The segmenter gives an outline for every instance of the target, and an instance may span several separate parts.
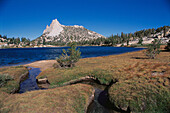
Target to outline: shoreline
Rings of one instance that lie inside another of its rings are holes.
[[[36,47],[37,46],[33,47],[18,47],[4,48],[0,48],[0,50],[3,49],[20,49],[24,48],[22,49],[27,48],[50,48],[63,47],[69,47],[67,46],[49,46],[43,47],[45,46],[39,47],[40,46]],[[76,46],[78,47],[91,46],[97,46],[98,48],[98,45],[79,45],[81,46]],[[109,47],[111,46],[107,46],[105,47]],[[103,47],[105,46],[100,46]],[[114,47],[114,46],[113,45],[113,47]]]
[[[30,67],[40,68],[39,65],[40,64],[42,64],[46,65],[44,64],[48,65],[46,64],[53,62],[51,63],[55,64],[53,63],[57,61],[54,59],[49,60],[47,59],[48,60],[43,60],[31,61],[18,63],[3,65],[5,66],[0,66],[0,68],[6,67],[17,66],[30,66]],[[89,57],[79,59],[81,60],[82,59],[97,58],[104,57],[115,56],[124,54],[137,52],[142,51],[147,48],[142,48],[144,49],[132,51],[128,52],[115,54],[103,56]],[[44,70],[44,67],[41,68]],[[101,47],[103,47],[102,45]],[[50,67],[52,67],[51,65]],[[38,64],[38,67],[37,66]]]
[[[158,96],[164,97],[164,95],[160,93],[156,93],[162,91],[162,86],[168,92],[168,77],[169,70],[167,62],[170,62],[168,58],[169,56],[168,52],[162,51],[159,56],[155,59],[148,59],[142,52],[146,50],[139,50],[141,51],[136,51],[115,55],[104,56],[96,57],[81,59],[76,63],[76,68],[68,69],[55,69],[51,66],[57,61],[51,60],[44,60],[33,62],[27,65],[40,68],[42,72],[35,79],[45,80],[43,82],[48,80],[49,85],[47,90],[41,90],[28,92],[21,95],[17,95],[16,99],[10,99],[14,97],[13,96],[8,100],[4,102],[3,108],[7,107],[9,102],[13,103],[15,107],[15,104],[21,102],[20,107],[23,102],[23,97],[25,97],[24,100],[25,102],[27,100],[28,105],[30,105],[38,102],[38,104],[44,102],[48,99],[53,100],[55,96],[55,102],[57,99],[59,103],[61,103],[60,99],[63,100],[63,96],[69,98],[80,98],[79,104],[83,98],[82,94],[92,88],[90,95],[86,96],[89,99],[92,97],[97,98],[98,102],[104,107],[110,104],[112,108],[116,108],[109,103],[117,103],[114,105],[118,106],[117,101],[118,103],[120,99],[128,103],[128,97],[130,97],[132,103],[138,102],[137,98],[142,96],[142,98],[147,98],[147,95],[143,97],[143,92],[150,92],[150,89],[147,89],[150,85],[157,89],[152,92]],[[94,77],[98,84],[99,83],[103,85],[109,85],[109,87],[105,88],[106,94],[105,92],[101,92],[98,97],[94,97],[94,88],[97,87],[96,84],[92,83]],[[82,83],[78,82],[84,80],[88,85],[88,82],[86,78],[88,78],[91,80],[87,88],[84,88],[86,86]],[[90,103],[92,101],[88,99],[86,102],[87,103],[83,109],[86,109],[86,106],[93,105],[97,104]],[[120,95],[116,95],[119,94],[124,95],[115,101],[117,102],[111,101]],[[119,107],[119,110],[124,110],[126,111],[129,107]],[[165,100],[165,102],[169,102],[166,96],[160,100]],[[80,93],[82,90],[77,88],[82,85],[83,89],[83,93]],[[81,96],[76,97],[68,94],[77,94]],[[44,107],[49,111],[54,108],[50,108],[47,106]],[[126,105],[133,109],[137,106]],[[79,89],[73,92],[68,89]],[[33,102],[28,99],[32,98],[36,101]],[[10,107],[12,112],[15,108]],[[140,103],[136,105],[143,107]],[[136,95],[131,95],[132,93],[127,92],[132,92]],[[143,88],[140,90],[136,89],[138,88]],[[125,105],[121,103],[123,101],[120,101],[120,104]],[[160,86],[159,90],[156,88]],[[39,98],[38,98],[40,94],[42,96]],[[156,99],[154,97],[151,101]],[[114,82],[116,84],[110,84]],[[65,93],[61,93],[62,90]],[[66,95],[66,91],[70,91],[67,93]],[[103,98],[103,95],[107,96]],[[161,101],[158,101],[158,105]],[[166,95],[170,94],[167,92]],[[76,100],[71,100],[76,102]],[[36,108],[40,107],[38,105]],[[13,67],[17,69],[19,68]],[[53,103],[57,103],[52,101]],[[60,92],[56,93],[53,92]],[[168,105],[167,103],[164,104]],[[152,79],[153,83],[151,81]],[[91,100],[95,101],[97,100]],[[117,110],[113,109],[111,110]]]
[[[5,49],[28,49],[31,48],[29,49],[33,48],[31,49],[38,48],[55,48],[60,47],[58,48],[66,47],[70,47],[68,46],[48,46],[44,47],[19,47],[5,48],[0,48],[0,50]],[[102,45],[104,46],[98,45],[79,45],[76,47],[122,47],[120,46],[108,46]],[[148,48],[146,46],[134,47],[128,46],[130,47],[127,46],[123,46],[129,48]]]
[[[50,67],[53,67],[53,64],[58,62],[55,60],[40,60],[38,61],[32,62],[28,64],[22,65],[24,66],[28,66],[38,68],[40,68],[42,71]],[[123,53],[113,55],[103,56],[94,57],[82,58],[79,60],[90,59],[101,58],[110,57],[114,57],[122,55],[133,54],[136,52],[141,52],[145,50],[137,50],[139,51],[135,51]],[[45,64],[46,67],[44,67]]]

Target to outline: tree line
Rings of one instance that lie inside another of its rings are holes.
[[[11,44],[18,45],[20,44],[25,45],[30,45],[31,42],[29,38],[21,37],[23,38],[16,37],[18,38],[11,37],[13,38],[8,38],[5,34],[3,37],[0,33],[0,42],[3,42],[9,44],[7,45]],[[2,41],[2,39],[3,39],[3,40]]]
[[[161,32],[163,32],[165,37],[165,34],[168,30],[169,28],[170,30],[170,26],[162,26],[164,27],[160,27],[156,29],[154,28],[150,29],[146,29],[134,32],[135,33],[125,33],[121,32],[120,36],[119,34],[113,35],[113,34],[110,36],[106,38],[102,38],[100,37],[96,39],[86,40],[81,41],[77,42],[76,43],[81,46],[82,45],[99,45],[112,46],[116,46],[114,45],[119,44],[126,43],[128,45],[129,45],[129,41],[136,40],[138,40],[138,44],[142,44],[143,40],[143,37],[148,37],[148,38],[152,37],[153,39],[153,37],[158,38],[155,36],[154,35]],[[44,40],[43,43],[49,45],[54,45],[63,46],[68,44],[65,42],[58,41],[56,42],[46,42],[44,43]]]
[[[164,26],[156,29],[154,28],[150,29],[146,29],[134,32],[135,33],[125,33],[121,32],[121,34],[112,35],[106,38],[102,38],[100,37],[96,39],[87,40],[83,40],[75,43],[80,46],[83,45],[96,45],[115,46],[117,44],[121,44],[126,43],[126,45],[129,45],[129,41],[136,40],[138,40],[138,44],[142,44],[143,38],[144,37],[154,37],[155,34],[162,32],[164,33],[164,37],[165,35],[165,34],[170,28],[170,26]],[[35,40],[31,41],[29,40],[31,39],[23,37],[21,38],[7,38],[7,37],[5,34],[4,36],[0,35],[0,42],[6,42],[8,45],[11,44],[19,45],[20,44],[24,46],[29,46],[30,44],[34,46],[45,45],[49,45],[62,46],[66,46],[68,42],[57,41],[57,42],[54,41],[50,42],[46,42],[45,38],[44,37],[42,41],[40,40],[39,39],[36,43]],[[5,40],[1,40],[2,37]],[[71,37],[69,38],[73,38],[75,37]]]

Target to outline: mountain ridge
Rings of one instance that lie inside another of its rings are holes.
[[[45,30],[44,30],[42,35],[33,41],[35,41],[35,44],[42,43],[45,41],[45,43],[56,42],[62,42],[67,43],[71,41],[71,40],[77,42],[83,41],[87,41],[99,38],[106,38],[106,37],[93,31],[89,30],[82,26],[76,25],[71,26],[61,25],[57,19],[53,20],[51,24],[50,25],[50,26],[47,25]]]
[[[66,46],[70,41],[74,41],[80,46],[84,45],[89,46],[93,45],[102,46],[118,46],[116,47],[123,46],[131,46],[129,47],[143,46],[149,44],[151,44],[154,39],[157,39],[161,41],[161,44],[167,44],[170,40],[170,26],[165,26],[157,28],[145,29],[131,33],[125,33],[121,32],[121,34],[113,35],[107,38],[93,31],[91,31],[82,26],[76,25],[72,26],[68,26],[62,25],[56,20],[53,20],[49,27],[47,24],[46,28],[41,36],[31,41],[29,38],[21,37],[23,38],[13,38],[15,37],[10,38],[6,35],[2,36],[0,33],[0,48],[10,48],[37,47],[47,47]],[[59,28],[55,28],[56,25]]]

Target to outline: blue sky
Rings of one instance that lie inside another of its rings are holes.
[[[41,35],[44,29],[51,23],[53,19],[57,18],[61,24],[66,25],[82,25],[86,28],[101,34],[105,36],[110,36],[111,34],[115,34],[123,32],[125,33],[136,32],[134,31],[150,28],[155,28],[166,25],[170,25],[170,0],[0,0],[0,34],[5,35],[9,37],[26,37],[32,39],[34,39]]]

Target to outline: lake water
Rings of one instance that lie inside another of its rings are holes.
[[[24,64],[40,60],[48,60],[55,59],[62,53],[62,49],[68,49],[68,47],[48,47],[46,48],[20,48],[4,49],[0,49],[0,67],[2,66],[11,65]],[[84,58],[90,57],[105,56],[111,55],[124,53],[129,52],[142,50],[144,48],[137,48],[119,47],[107,47],[89,46],[81,46],[80,48],[79,46],[81,53],[81,57]]]

